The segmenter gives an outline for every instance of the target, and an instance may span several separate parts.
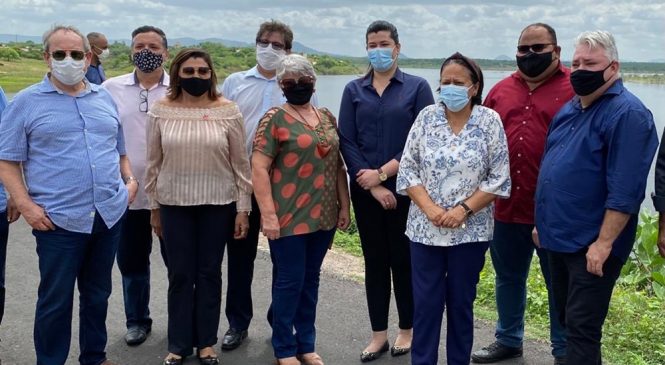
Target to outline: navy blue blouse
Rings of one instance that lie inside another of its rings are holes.
[[[356,174],[360,169],[376,169],[393,159],[400,160],[405,143],[412,124],[423,108],[434,103],[432,91],[426,79],[404,73],[398,68],[381,96],[377,92],[372,85],[373,74],[348,82],[343,93],[339,115],[340,148],[350,176],[351,184],[355,184]],[[382,185],[394,192],[396,176],[393,176]]]

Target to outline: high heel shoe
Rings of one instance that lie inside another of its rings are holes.
[[[391,356],[395,357],[404,355],[410,352],[411,350],[411,346],[407,347],[405,347],[393,345],[390,349]]]
[[[389,343],[386,339],[386,341],[384,344],[379,350],[374,352],[364,351],[360,354],[360,358],[361,362],[368,362],[373,361],[379,358],[383,353],[388,352],[389,348]]]

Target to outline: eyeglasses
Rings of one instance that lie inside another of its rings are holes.
[[[285,45],[281,43],[277,42],[271,42],[267,40],[262,40],[258,39],[257,41],[256,39],[256,44],[263,48],[267,48],[270,44],[274,50],[283,50],[285,49]]]
[[[282,79],[280,82],[281,87],[286,90],[290,90],[294,88],[299,84],[314,84],[315,80],[312,76],[303,76],[297,79]]]
[[[78,61],[83,60],[85,56],[85,52],[76,50],[68,50],[70,51],[62,50],[56,50],[58,51],[51,52],[50,55],[54,60],[61,61],[65,59],[68,53],[70,55],[72,59]]]
[[[148,93],[149,93],[147,89],[142,89],[139,93],[140,102],[139,107],[139,111],[142,112],[147,113],[148,111]]]
[[[517,49],[519,53],[529,53],[527,52],[539,53],[543,51],[547,46],[551,45],[555,45],[555,43],[537,43],[539,44],[525,45],[519,45],[518,44]]]
[[[184,75],[191,76],[195,75],[197,72],[199,76],[206,77],[211,74],[211,68],[209,67],[197,67],[199,68],[193,67],[183,67],[181,70]]]

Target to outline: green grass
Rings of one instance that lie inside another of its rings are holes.
[[[615,288],[611,303],[610,310],[603,329],[603,356],[607,363],[621,365],[665,365],[665,301],[633,285],[619,283]],[[526,325],[525,332],[527,338],[549,342],[549,322],[547,293],[540,267],[538,257],[534,255],[527,284],[527,307],[525,317]],[[477,318],[492,322],[496,321],[494,270],[488,253],[486,264],[481,273],[474,313]],[[358,236],[355,230],[353,233],[340,233],[336,235],[334,246],[355,256],[362,255]]]
[[[39,82],[44,76],[48,69],[45,62],[42,60],[28,59],[22,59],[18,61],[0,61],[0,85],[6,92],[15,93],[32,84]]]

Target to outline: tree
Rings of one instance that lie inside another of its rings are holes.
[[[19,53],[15,50],[11,48],[7,47],[0,47],[0,59],[8,61],[19,60],[20,58]]]

